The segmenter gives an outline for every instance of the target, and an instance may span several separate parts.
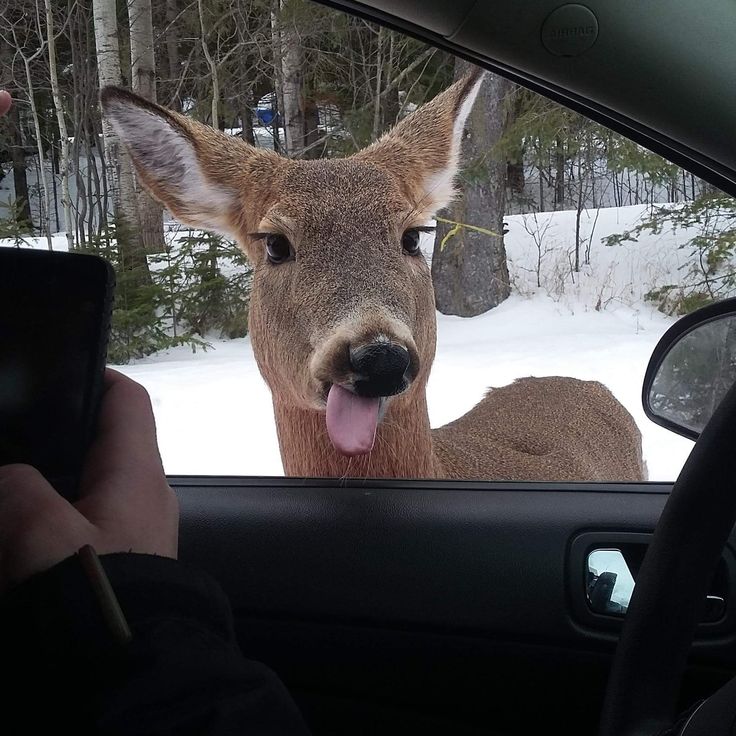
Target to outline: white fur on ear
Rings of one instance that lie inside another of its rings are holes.
[[[456,197],[455,178],[459,170],[461,149],[465,125],[484,80],[486,74],[481,74],[474,84],[467,92],[459,107],[454,121],[449,154],[446,164],[443,168],[430,174],[423,183],[426,193],[427,210],[436,212],[449,204]]]
[[[106,115],[121,140],[130,151],[136,168],[143,179],[153,190],[158,199],[170,200],[165,202],[180,218],[209,229],[220,229],[220,222],[235,203],[234,197],[221,186],[215,185],[207,179],[198,161],[194,147],[186,134],[154,110],[143,107],[128,99],[119,97],[109,97],[103,102]]]

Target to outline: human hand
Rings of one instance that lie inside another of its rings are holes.
[[[96,436],[86,456],[78,501],[72,504],[59,495],[37,470],[27,465],[8,465],[0,468],[0,591],[64,560],[85,545],[92,545],[99,554],[130,551],[176,558],[178,541],[178,502],[165,477],[158,450],[153,413],[148,395],[143,387],[119,373],[107,369]]]
[[[6,114],[9,110],[12,105],[12,99],[10,94],[5,90],[0,90],[0,117]]]

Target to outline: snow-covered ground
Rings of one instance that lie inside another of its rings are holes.
[[[438,315],[438,352],[428,387],[429,412],[434,427],[460,417],[478,401],[489,386],[502,386],[521,376],[565,375],[602,381],[633,414],[643,433],[645,455],[652,480],[674,480],[693,443],[652,424],[642,413],[640,397],[643,373],[656,342],[671,321],[653,311],[621,307],[607,312],[584,311],[575,313],[544,295],[526,298],[514,295],[496,309],[478,318],[466,319]],[[230,341],[215,341],[209,352],[193,354],[184,347],[119,368],[146,386],[153,398],[165,468],[170,474],[282,475],[269,392],[256,369],[249,338]]]
[[[674,480],[693,443],[652,424],[641,411],[641,385],[648,359],[660,336],[673,322],[644,302],[643,295],[652,288],[678,279],[688,251],[677,248],[686,236],[667,232],[622,246],[606,247],[599,241],[603,236],[631,228],[647,208],[636,206],[585,213],[580,228],[587,239],[592,233],[590,261],[579,274],[571,274],[570,263],[575,227],[575,212],[548,213],[534,217],[519,215],[507,218],[509,229],[506,239],[514,294],[497,308],[472,320],[438,315],[438,351],[428,388],[429,411],[433,427],[451,421],[469,410],[490,386],[502,386],[521,376],[565,375],[604,382],[632,413],[642,431],[651,480]],[[180,348],[119,368],[147,387],[153,399],[165,468],[169,474],[278,475],[282,473],[269,393],[256,368],[249,338],[230,341],[210,340],[213,348],[203,353]],[[541,287],[537,287],[535,235],[542,238]],[[65,248],[63,238],[57,235],[54,242]]]

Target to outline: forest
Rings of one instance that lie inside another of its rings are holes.
[[[190,230],[172,220],[136,181],[130,159],[99,109],[99,91],[107,85],[121,86],[259,147],[269,147],[287,157],[310,159],[348,156],[366,145],[469,70],[467,63],[401,34],[302,0],[0,0],[0,87],[10,90],[15,102],[9,116],[0,122],[0,240],[21,247],[30,244],[101,254],[115,265],[118,281],[110,356],[112,362],[125,363],[176,345],[205,346],[210,336],[233,338],[246,335],[251,267],[236,245],[218,235]],[[498,306],[514,289],[503,241],[509,216],[520,215],[537,249],[536,283],[541,289],[549,250],[538,213],[572,211],[562,283],[572,283],[589,263],[593,236],[580,223],[606,208],[647,205],[645,215],[630,228],[605,236],[610,249],[664,229],[686,232],[677,247],[687,251],[687,268],[644,295],[666,314],[680,314],[734,292],[733,254],[736,247],[736,203],[706,183],[612,131],[493,74],[488,74],[468,123],[459,199],[437,217],[437,228],[430,254],[438,311],[471,318]]]

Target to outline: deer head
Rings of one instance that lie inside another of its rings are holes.
[[[409,115],[377,142],[345,160],[294,161],[252,146],[116,87],[102,91],[103,109],[130,153],[140,180],[155,198],[186,224],[223,233],[237,241],[255,267],[250,310],[250,332],[256,361],[277,402],[326,413],[327,430],[335,450],[347,456],[370,452],[378,423],[393,401],[411,401],[416,392],[424,391],[435,350],[434,296],[429,268],[419,249],[419,237],[433,215],[452,199],[464,126],[483,77],[476,71]]]

